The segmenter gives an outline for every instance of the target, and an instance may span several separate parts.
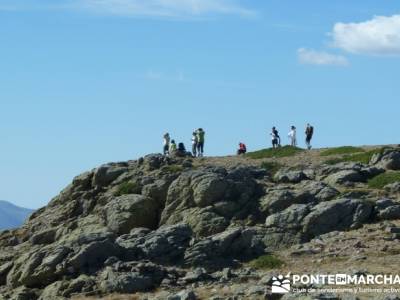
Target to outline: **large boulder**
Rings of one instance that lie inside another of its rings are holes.
[[[93,175],[92,184],[94,186],[98,186],[102,187],[107,186],[125,172],[128,171],[126,164],[119,164],[112,163],[101,166],[95,170]]]
[[[340,192],[331,186],[323,182],[319,181],[313,181],[309,180],[301,183],[296,186],[296,197],[304,199],[310,198],[314,198],[315,202],[320,202],[327,201],[331,200],[340,194]]]
[[[331,185],[344,184],[358,182],[365,182],[369,179],[385,171],[382,168],[374,166],[367,166],[359,163],[347,162],[344,163],[339,163],[335,165],[330,166],[326,166],[318,170],[319,174],[324,178],[325,178],[325,182]]]
[[[290,186],[280,185],[266,190],[266,195],[259,199],[260,211],[266,216],[282,211],[294,204],[306,204],[317,203],[330,200],[336,197],[340,193],[336,189],[323,182],[310,180],[306,180],[294,186]]]
[[[303,232],[309,237],[313,237],[336,230],[341,231],[359,227],[371,218],[373,207],[372,203],[363,200],[355,199],[339,199],[320,203],[312,208],[310,213],[303,219]]]
[[[327,183],[332,185],[343,184],[349,182],[361,182],[365,181],[365,177],[359,172],[356,170],[342,170],[328,176],[325,180]]]
[[[305,217],[311,210],[311,205],[301,204],[294,204],[282,211],[274,214],[267,217],[266,222],[266,227],[273,227],[287,229],[296,229],[298,230],[302,228],[302,222]]]
[[[378,167],[388,170],[400,170],[400,151],[397,149],[387,149],[383,151],[383,152],[375,154],[371,159],[371,164],[373,164]]]
[[[305,172],[301,170],[291,170],[281,169],[274,175],[274,179],[276,182],[283,183],[298,183],[304,180],[309,179]]]
[[[257,202],[252,200],[256,200],[260,193],[258,185],[253,176],[255,171],[250,168],[236,168],[229,170],[222,168],[209,168],[183,172],[169,187],[167,198],[164,209],[161,215],[160,225],[166,224],[171,225],[181,222],[185,222],[192,226],[193,231],[200,236],[208,236],[224,230],[227,226],[232,218],[246,218],[253,209],[252,205],[256,206]]]
[[[377,201],[376,200],[375,209],[377,218],[381,220],[389,220],[400,219],[400,203],[394,201],[390,199],[381,199]]]
[[[176,225],[168,226],[166,225],[161,227],[155,231],[149,231],[148,229],[142,228],[133,229],[130,234],[128,234],[121,236],[117,239],[117,243],[120,245],[124,252],[124,258],[131,260],[149,260],[161,263],[176,263],[181,260],[186,249],[189,245],[192,235],[192,229],[186,224],[178,224]]]
[[[157,265],[150,263],[138,263],[134,262],[130,263],[125,263],[117,262],[116,264],[107,267],[98,275],[98,280],[101,291],[105,294],[110,294],[115,293],[126,294],[149,291],[159,286],[162,280],[167,274],[167,270]]]
[[[108,240],[98,241],[85,245],[73,256],[67,260],[68,265],[72,267],[74,272],[91,271],[95,271],[103,267],[103,264],[109,257],[118,256],[121,254],[121,250],[119,246],[113,242]]]
[[[130,230],[137,227],[144,227],[154,229],[157,227],[160,205],[156,200],[141,195],[129,194],[117,197],[110,201],[104,208],[107,226],[113,231],[119,234],[129,233]]]
[[[201,240],[196,241],[186,250],[184,260],[187,265],[207,266],[211,269],[233,264],[233,259],[240,259],[242,260],[263,254],[265,250],[265,245],[262,240],[265,234],[265,231],[261,231],[257,228],[237,228],[231,228],[223,232]]]
[[[44,248],[40,250],[35,249],[20,256],[14,263],[13,267],[8,274],[7,279],[7,284],[14,287],[23,285],[27,287],[43,287],[53,282],[66,273],[67,269],[64,262],[68,254],[72,251],[70,248],[63,246],[58,246],[54,248]]]
[[[267,191],[267,195],[266,195],[259,200],[260,205],[260,209],[265,215],[269,215],[283,210],[297,202],[297,200],[293,191],[289,189],[272,189],[274,190]]]
[[[47,286],[46,287],[41,294],[38,300],[59,299],[70,299],[73,294],[84,293],[84,294],[91,293],[96,289],[96,284],[94,279],[86,275],[80,275],[80,276],[70,281],[67,280],[57,281]]]

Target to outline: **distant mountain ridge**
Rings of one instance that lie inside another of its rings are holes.
[[[15,205],[7,201],[1,200],[0,201],[0,230],[10,229],[12,228],[16,228],[22,225],[22,224],[29,215],[34,212],[34,210],[21,207]]]

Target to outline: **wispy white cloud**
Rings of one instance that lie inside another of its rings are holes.
[[[229,14],[242,16],[246,17],[254,15],[254,11],[247,9],[243,7],[233,0],[77,0],[77,4],[80,8],[91,12],[113,14],[117,15],[134,16],[164,17],[169,18],[177,18],[196,17],[213,14]]]
[[[357,23],[335,23],[332,34],[333,40],[333,46],[348,52],[357,54],[378,55],[400,55],[400,15],[395,15],[391,16],[377,16],[368,21]]]
[[[299,62],[303,64],[307,64],[323,66],[345,66],[350,65],[346,57],[325,52],[321,51],[317,51],[312,49],[301,48],[297,50]]]
[[[242,17],[252,17],[256,15],[256,12],[243,6],[238,3],[239,0],[60,0],[56,1],[44,0],[0,0],[0,10],[31,10],[56,9],[77,10],[92,13],[137,17],[151,17],[180,19],[195,18],[201,18],[205,16],[216,15],[234,15]]]

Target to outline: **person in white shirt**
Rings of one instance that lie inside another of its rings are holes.
[[[296,128],[295,126],[291,126],[291,129],[288,135],[290,139],[291,143],[291,146],[295,147],[296,146],[297,146],[296,132]]]
[[[168,155],[169,153],[170,141],[170,137],[169,133],[165,133],[167,134],[164,134],[163,139],[164,143],[163,141],[163,151],[164,155]]]
[[[194,131],[192,135],[192,153],[195,158],[197,154],[198,138],[196,131]]]

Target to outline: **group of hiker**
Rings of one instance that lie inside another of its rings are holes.
[[[202,157],[204,153],[205,131],[201,128],[193,131],[191,140],[192,144],[192,151],[188,152],[185,147],[184,143],[180,142],[178,146],[173,138],[172,140],[168,132],[164,134],[164,144],[163,151],[164,155],[189,156],[198,157]],[[278,131],[276,127],[272,127],[272,130],[270,134],[272,141],[272,148],[277,148],[281,146],[281,138]],[[314,133],[314,129],[312,125],[307,124],[305,131],[305,140],[308,151],[312,148],[311,143],[312,138]],[[289,131],[288,136],[290,140],[290,145],[296,148],[297,144],[297,130],[295,126],[291,126]],[[245,154],[247,151],[247,146],[241,141],[238,148],[237,153],[239,155]]]
[[[279,133],[276,127],[272,127],[272,132],[270,133],[272,141],[272,148],[276,148],[281,146],[281,139],[279,135]],[[306,140],[305,138],[307,149],[309,150],[312,148],[311,143],[312,138],[314,133],[314,129],[312,125],[308,124],[307,125],[305,131]],[[288,136],[290,140],[290,145],[296,148],[297,144],[297,131],[296,127],[292,125],[288,134]]]
[[[279,135],[279,133],[276,127],[272,127],[272,132],[270,133],[272,141],[272,148],[276,148],[281,146],[281,139]],[[305,138],[307,149],[309,150],[312,148],[311,143],[312,138],[314,133],[314,129],[312,125],[308,124],[307,125],[305,131],[306,140]],[[294,147],[298,146],[297,145],[297,130],[295,126],[291,126],[289,131],[288,136],[290,140],[290,145]]]
[[[191,155],[195,157],[202,157],[204,152],[205,132],[202,128],[200,128],[192,132],[192,140],[191,138],[192,146],[192,152],[187,152],[184,143],[181,142],[177,145],[174,139],[171,139],[169,133],[164,133],[164,144],[163,151],[164,155],[169,155],[184,156]]]

